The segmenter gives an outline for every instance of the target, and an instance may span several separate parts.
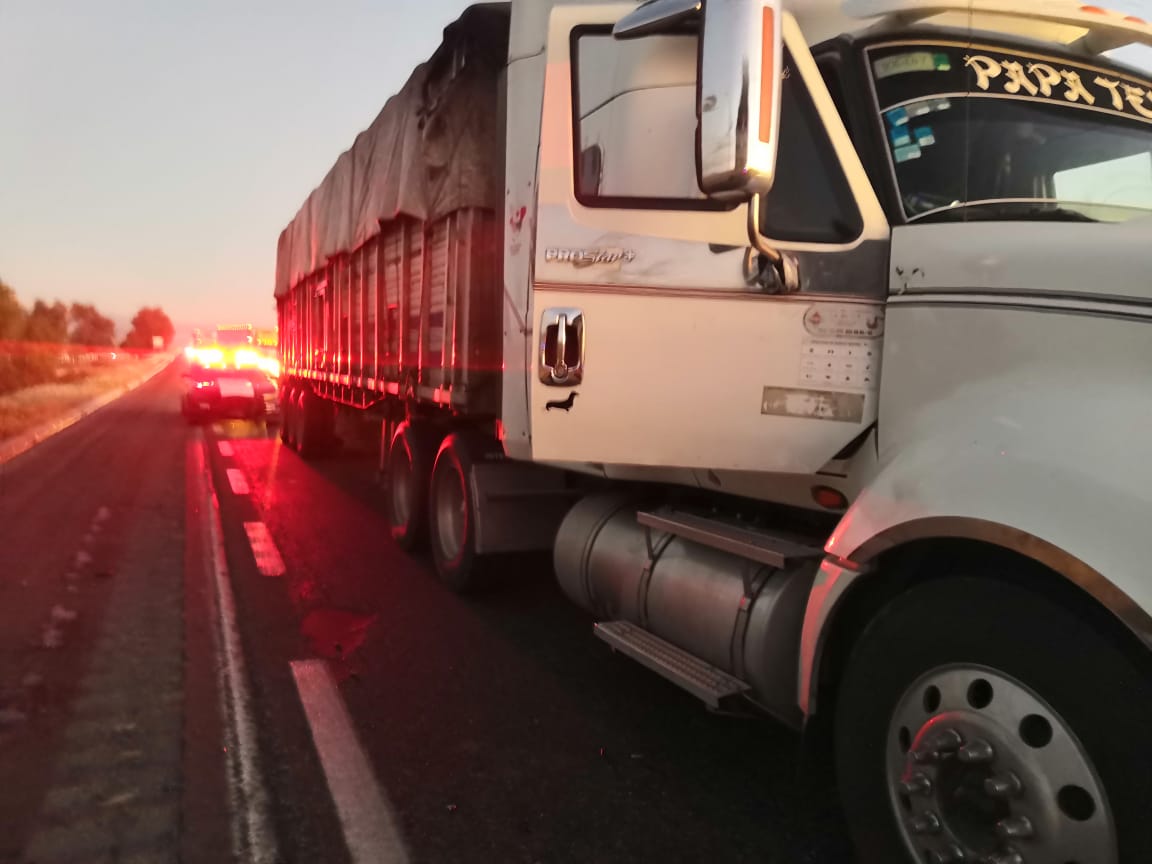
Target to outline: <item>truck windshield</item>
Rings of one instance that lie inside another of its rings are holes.
[[[904,212],[909,221],[1014,220],[1122,221],[1152,214],[1152,84],[1121,68],[1076,62],[1002,47],[942,42],[872,46],[866,54]]]

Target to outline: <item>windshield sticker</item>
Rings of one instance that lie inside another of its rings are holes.
[[[936,143],[932,129],[929,127],[919,127],[914,130],[917,145],[923,148],[932,145]]]
[[[930,100],[934,111],[941,111],[949,109],[951,106],[950,100],[946,98],[938,98]]]
[[[908,122],[908,111],[903,107],[898,107],[885,112],[885,116],[890,126],[895,127],[903,125]]]
[[[873,62],[873,69],[876,79],[882,79],[896,75],[916,72],[951,71],[951,61],[947,54],[927,51],[914,51],[879,59]]]
[[[897,163],[900,163],[914,159],[920,158],[922,154],[920,145],[912,144],[911,145],[895,148],[893,152],[894,157]]]
[[[995,57],[983,54],[966,55],[963,62],[976,76],[975,85],[979,90],[1001,92],[1012,95],[1024,95],[1111,109],[1117,112],[1152,120],[1152,90],[1130,81],[1095,73],[1091,70],[1068,68],[1066,64],[1053,65],[1048,63],[1016,60],[1001,56]]]
[[[912,143],[912,137],[908,130],[907,125],[890,128],[889,133],[890,140],[893,147],[900,147]]]

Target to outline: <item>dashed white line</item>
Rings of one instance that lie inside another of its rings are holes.
[[[241,496],[250,494],[250,488],[247,480],[242,470],[237,468],[231,468],[226,471],[229,484],[234,495]]]
[[[325,662],[320,660],[292,661],[291,666],[302,705],[312,733],[314,743],[343,831],[352,862],[377,862],[381,864],[406,864],[408,858],[393,810],[371,769],[369,760],[356,734],[346,708]]]
[[[224,547],[216,496],[211,491],[206,442],[201,438],[197,476],[209,565],[215,588],[214,600],[216,624],[215,632],[220,681],[221,709],[225,718],[225,735],[232,817],[233,845],[236,860],[256,864],[270,864],[279,860],[276,840],[269,813],[268,799],[261,773],[251,695],[247,688],[247,677],[236,612]]]
[[[257,566],[262,575],[272,577],[284,575],[286,569],[282,558],[264,522],[245,522],[244,527],[248,537]]]
[[[219,440],[217,443],[218,450],[222,457],[231,457],[235,454],[233,448],[230,442],[226,440]]]

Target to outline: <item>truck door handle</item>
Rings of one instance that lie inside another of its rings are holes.
[[[584,367],[584,322],[582,310],[566,307],[545,309],[542,315],[540,333],[540,357],[539,374],[541,382],[550,386],[575,386],[582,382]]]

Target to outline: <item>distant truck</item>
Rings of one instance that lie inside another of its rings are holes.
[[[1127,45],[1152,45],[1152,27],[1136,18],[1077,3],[974,0],[857,0],[843,6],[763,0],[656,0],[640,5],[517,1],[470,7],[307,199],[278,242],[277,283],[285,441],[313,459],[340,437],[377,434],[393,537],[408,550],[428,543],[438,576],[456,590],[473,586],[493,552],[550,547],[563,591],[596,616],[595,635],[719,709],[754,706],[803,729],[815,751],[833,753],[843,802],[864,862],[1152,862],[1152,584],[1146,551],[1152,506],[1152,80],[1109,53]]]
[[[280,374],[279,361],[276,352],[277,340],[275,331],[259,330],[250,324],[217,325],[211,342],[205,342],[197,333],[187,351],[189,362],[206,369],[256,369],[277,380]]]

